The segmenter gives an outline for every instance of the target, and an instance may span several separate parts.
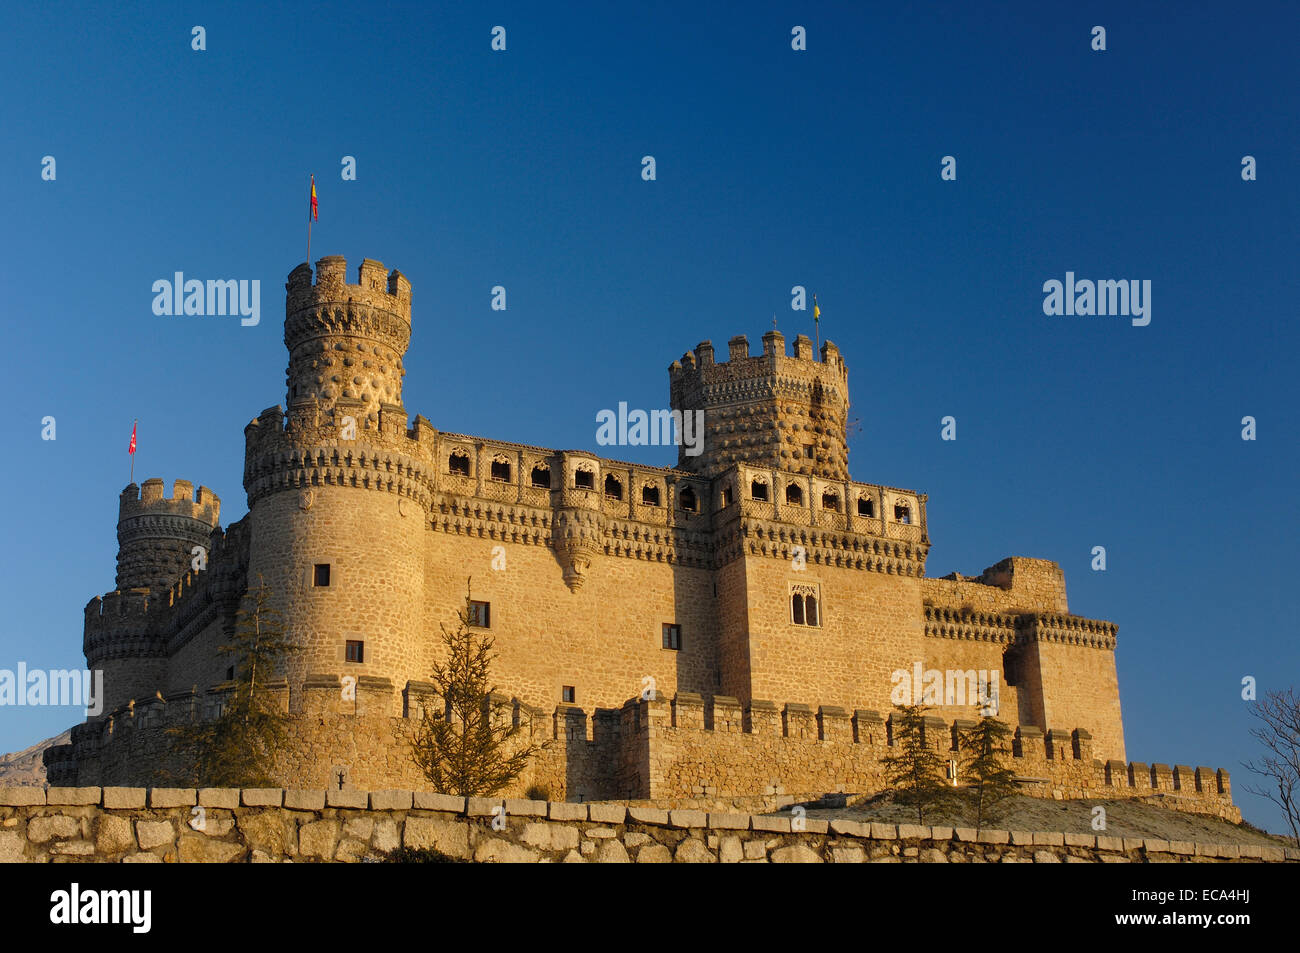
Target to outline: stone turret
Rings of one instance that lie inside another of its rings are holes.
[[[340,425],[342,418],[351,416],[360,430],[379,429],[381,414],[401,417],[401,427],[405,429],[405,412],[402,405],[403,358],[411,337],[411,283],[396,270],[388,274],[383,263],[365,258],[358,269],[358,284],[345,283],[346,259],[331,255],[318,260],[315,281],[308,263],[299,264],[288,276],[284,341],[289,353],[286,382],[290,417],[302,419],[309,426]]]
[[[712,342],[704,341],[670,366],[671,407],[682,412],[704,410],[704,450],[699,456],[687,456],[684,446],[679,452],[679,466],[712,478],[736,462],[808,474],[825,479],[848,480],[846,425],[848,406],[848,372],[835,345],[828,341],[821,348],[820,362],[814,358],[812,342],[802,334],[795,339],[793,358],[786,354],[784,335],[772,330],[763,336],[763,354],[751,357],[746,336],[733,337],[728,343],[729,361],[715,364]]]

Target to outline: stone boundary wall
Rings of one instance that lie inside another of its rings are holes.
[[[436,849],[450,856],[482,862],[822,862],[1131,863],[1154,862],[1300,862],[1300,849],[1279,846],[1211,845],[1165,840],[1069,834],[901,825],[807,818],[790,817],[662,809],[611,804],[465,798],[411,791],[16,787],[0,789],[0,862],[375,862],[399,847]]]

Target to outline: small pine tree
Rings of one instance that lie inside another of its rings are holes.
[[[917,809],[917,824],[923,824],[925,812],[945,809],[956,804],[955,792],[947,776],[947,761],[939,755],[932,740],[927,744],[924,735],[924,719],[927,709],[920,705],[895,705],[895,714],[891,721],[894,726],[894,743],[898,753],[882,759],[888,785],[892,789],[894,802]]]
[[[1000,814],[1008,799],[1017,793],[1013,771],[1006,767],[1006,758],[1011,756],[1011,728],[1005,723],[987,714],[973,725],[959,732],[959,743],[962,754],[959,760],[959,776],[966,786],[965,795],[975,815],[977,832],[985,820],[995,820]]]
[[[278,709],[266,686],[286,657],[300,649],[287,638],[280,613],[269,606],[271,591],[259,574],[257,588],[248,590],[243,600],[250,605],[239,610],[231,642],[218,647],[219,656],[230,661],[234,677],[220,713],[215,719],[197,721],[167,729],[175,758],[182,767],[181,775],[192,786],[231,787],[274,786],[274,753],[285,745],[290,716]]]
[[[471,627],[471,608],[468,587],[465,609],[457,613],[458,625],[454,632],[441,625],[442,641],[447,650],[447,662],[433,664],[431,679],[443,704],[442,710],[425,710],[410,741],[413,759],[435,791],[463,796],[487,796],[498,792],[520,776],[532,756],[545,746],[521,742],[508,705],[494,700],[495,690],[488,681],[494,640],[486,634],[480,636]]]

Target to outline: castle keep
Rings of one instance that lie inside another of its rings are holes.
[[[1071,614],[1058,564],[1012,556],[973,576],[926,577],[929,536],[924,493],[851,480],[847,460],[848,370],[836,347],[766,332],[759,355],[737,336],[721,361],[706,340],[668,368],[673,411],[704,411],[703,451],[663,468],[440,431],[402,404],[403,359],[411,339],[412,286],[402,274],[366,259],[349,285],[342,257],[325,257],[288,275],[284,340],[288,353],[286,405],[265,409],[245,427],[246,516],[222,529],[219,499],[207,488],[152,479],[121,492],[116,589],[86,605],[84,647],[88,665],[105,671],[105,710],[45,756],[52,784],[148,784],[165,757],[164,726],[212,713],[229,677],[217,648],[229,639],[242,596],[262,579],[297,646],[274,690],[296,724],[281,763],[285,787],[424,788],[399,735],[434,699],[426,679],[472,576],[476,619],[496,640],[494,678],[528,733],[551,742],[519,784],[544,784],[554,798],[732,800],[880,789],[897,671],[939,670],[966,692],[936,699],[925,738],[953,758],[954,729],[979,716],[973,672],[995,678],[999,717],[1016,727],[1016,767],[1029,791],[1060,797],[1167,794],[1199,809],[1234,816],[1227,772],[1126,762],[1115,665],[1116,625]]]

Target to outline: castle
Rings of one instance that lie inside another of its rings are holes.
[[[1071,614],[1059,565],[1040,559],[1008,557],[977,576],[925,577],[929,537],[924,493],[850,480],[847,460],[848,370],[836,347],[767,333],[756,356],[744,336],[731,339],[723,362],[707,340],[669,366],[671,407],[682,415],[703,410],[703,447],[680,448],[677,467],[657,467],[440,431],[402,405],[403,358],[411,338],[411,283],[368,259],[349,285],[341,256],[294,268],[286,283],[287,406],[266,409],[245,427],[246,517],[222,529],[218,496],[183,480],[128,485],[120,498],[116,589],[85,606],[84,649],[89,667],[105,672],[105,710],[73,730],[72,743],[46,752],[47,769],[54,784],[148,783],[165,756],[164,726],[216,711],[230,673],[220,655],[246,591],[262,579],[298,647],[273,689],[296,726],[278,764],[285,787],[425,788],[400,740],[401,729],[435,700],[427,677],[440,646],[440,624],[454,623],[472,575],[473,620],[496,639],[495,679],[527,734],[551,742],[518,784],[545,786],[553,798],[745,802],[881,788],[899,672],[937,671],[946,683],[926,722],[926,741],[955,758],[956,730],[979,715],[974,673],[993,679],[999,717],[1015,727],[1016,767],[1028,791],[1056,797],[1165,795],[1185,805],[1239,819],[1224,770],[1126,762],[1115,662],[1116,625]]]

